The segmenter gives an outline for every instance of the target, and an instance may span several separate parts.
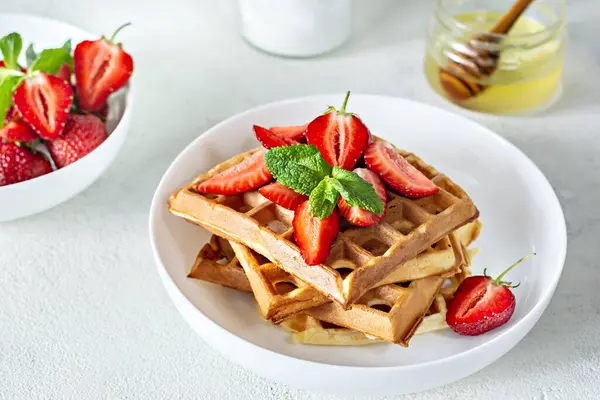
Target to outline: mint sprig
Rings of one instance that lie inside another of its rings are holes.
[[[353,172],[337,167],[332,167],[325,161],[317,148],[312,145],[293,145],[273,148],[265,154],[266,165],[277,181],[299,193],[309,195],[309,208],[312,215],[320,219],[327,218],[333,211],[340,195],[350,205],[381,215],[384,210],[384,204],[379,198],[372,185]]]
[[[330,175],[332,170],[331,166],[325,161],[316,147],[312,145],[293,145],[291,146],[283,146],[272,149],[267,152],[264,158],[268,169],[273,173],[277,181],[301,194],[309,195],[325,177]]]

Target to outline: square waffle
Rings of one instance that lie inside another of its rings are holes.
[[[311,307],[327,303],[329,299],[313,288],[246,247],[213,235],[210,240],[200,251],[188,276],[194,278],[246,291],[253,291],[263,317],[271,322],[276,323],[289,316]],[[431,276],[453,276],[460,272],[465,262],[464,253],[461,246],[467,246],[476,239],[479,234],[481,223],[476,220],[445,237],[425,252],[410,260],[383,280],[379,282],[377,286],[393,283],[406,282]],[[347,264],[342,262],[342,268],[347,268]]]
[[[441,189],[436,195],[416,200],[405,198],[390,191],[386,215],[380,223],[364,229],[347,225],[342,227],[333,245],[328,260],[323,264],[311,266],[305,263],[293,238],[292,220],[293,212],[267,200],[256,191],[230,196],[201,194],[196,189],[198,184],[223,171],[241,162],[261,149],[257,149],[236,156],[198,177],[191,183],[173,193],[169,200],[169,208],[171,212],[203,227],[214,234],[245,245],[283,268],[289,273],[309,284],[345,308],[356,302],[370,289],[401,265],[421,253],[456,229],[477,218],[479,212],[472,201],[458,185],[413,154],[398,150],[403,157],[436,184]],[[339,259],[353,264],[352,272],[345,277],[334,268],[339,265]]]

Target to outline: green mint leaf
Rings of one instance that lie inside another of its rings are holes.
[[[266,153],[264,158],[268,169],[273,175],[277,181],[301,194],[310,195],[311,193],[323,179],[331,174],[331,166],[325,161],[317,148],[312,145],[293,145],[273,148]]]
[[[4,127],[4,123],[6,116],[8,110],[12,104],[12,97],[14,89],[20,84],[23,78],[22,76],[8,76],[2,80],[2,82],[0,85],[0,128]]]
[[[315,188],[311,193],[309,199],[309,209],[313,217],[321,219],[327,218],[333,211],[337,203],[339,195],[338,189],[335,187],[338,182],[334,179],[326,176]]]
[[[384,204],[379,198],[373,186],[367,182],[354,172],[348,171],[338,167],[334,167],[332,173],[334,178],[340,183],[340,187],[338,189],[342,197],[349,205],[358,207],[364,210],[370,211],[378,215],[382,214],[384,210]]]
[[[34,51],[33,43],[30,43],[26,50],[26,64],[27,68],[30,68],[34,61],[38,58],[38,54]]]
[[[30,68],[31,71],[38,71],[47,73],[51,74],[55,74],[62,65],[62,64],[66,62],[72,65],[72,57],[70,53],[63,48],[57,48],[55,49],[48,49],[44,50],[40,53],[38,57],[33,63]]]
[[[13,32],[5,36],[0,39],[0,50],[3,55],[5,66],[10,69],[19,69],[18,62],[18,58],[22,49],[22,41],[21,36],[17,33]]]

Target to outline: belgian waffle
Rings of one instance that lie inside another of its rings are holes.
[[[245,246],[235,244],[213,235],[208,243],[202,247],[188,276],[194,278],[246,291],[253,291],[264,318],[276,324],[288,316],[312,307],[327,303],[329,299],[316,290]],[[464,253],[460,245],[467,247],[478,237],[481,224],[476,220],[445,237],[425,252],[410,260],[376,285],[380,286],[390,283],[401,283],[432,276],[449,277],[458,274],[465,263]]]
[[[240,243],[259,253],[346,308],[356,302],[370,289],[401,265],[421,253],[453,231],[478,217],[478,210],[468,196],[458,185],[413,154],[398,150],[403,157],[436,184],[441,189],[436,195],[417,200],[411,200],[390,192],[386,215],[380,223],[366,228],[343,226],[333,245],[329,258],[324,264],[310,266],[305,263],[293,238],[292,220],[293,212],[272,203],[255,191],[233,196],[200,194],[196,189],[198,184],[223,171],[241,162],[261,149],[257,149],[236,156],[198,177],[191,183],[173,193],[169,201],[169,208],[171,212],[205,228],[212,233],[232,241]],[[345,278],[335,268],[340,266],[340,260],[344,260],[345,266],[353,270]]]

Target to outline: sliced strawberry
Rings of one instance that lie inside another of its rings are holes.
[[[369,145],[365,152],[364,159],[367,166],[371,171],[376,173],[381,178],[396,192],[410,198],[420,198],[430,196],[435,194],[440,190],[437,186],[417,169],[407,161],[387,142],[379,140]]]
[[[0,186],[8,185],[28,180],[52,172],[51,164],[40,154],[34,154],[26,148],[17,145],[13,143],[0,143]]]
[[[304,261],[309,265],[316,265],[325,262],[330,253],[331,247],[339,231],[339,212],[335,209],[326,219],[319,219],[312,216],[309,209],[309,202],[306,201],[296,208],[293,220],[294,237],[296,242],[300,249]]]
[[[351,206],[341,197],[339,201],[339,207],[341,215],[351,223],[354,225],[365,227],[377,224],[385,215],[386,210],[385,206],[387,202],[387,192],[384,185],[376,174],[364,168],[357,168],[352,172],[354,172],[373,186],[379,198],[384,203],[384,211],[381,216],[369,211],[360,208],[356,206]]]
[[[298,142],[292,139],[285,136],[276,135],[268,129],[255,125],[253,127],[257,140],[262,144],[264,148],[269,149],[282,146],[287,146],[295,144],[298,144]]]
[[[100,111],[106,102],[109,95],[121,88],[128,82],[134,68],[132,57],[122,49],[122,45],[113,43],[115,36],[126,24],[118,29],[109,40],[104,37],[94,41],[83,41],[76,46],[74,53],[74,66],[76,81],[76,89],[78,97],[78,104],[82,109],[93,112]]]
[[[509,320],[513,314],[516,306],[515,297],[509,288],[517,288],[510,282],[501,281],[505,274],[529,256],[525,256],[512,265],[494,280],[488,276],[472,276],[467,278],[461,283],[454,296],[447,313],[446,320],[449,326],[456,332],[462,335],[476,336],[501,326]]]
[[[304,125],[296,126],[276,126],[269,128],[270,131],[279,136],[284,136],[291,139],[299,142],[303,140],[305,136],[308,127],[308,123]]]
[[[97,116],[90,114],[85,115],[71,114],[68,118],[63,135],[47,144],[48,148],[57,167],[62,168],[80,159],[91,152],[107,139],[108,135],[104,124]]]
[[[61,66],[58,70],[55,75],[56,76],[70,83],[71,81],[71,70],[69,64],[65,62]]]
[[[40,73],[25,80],[15,91],[13,95],[13,102],[15,107],[22,117],[36,133],[44,139],[52,140],[60,136],[64,127],[73,102],[73,90],[69,83],[58,77],[44,73]]]
[[[38,138],[37,134],[20,118],[14,118],[4,125],[0,130],[0,138],[10,142],[29,142],[37,139]]]
[[[287,209],[294,210],[304,201],[308,200],[307,196],[300,194],[278,182],[275,182],[262,187],[258,190],[261,195],[273,202]]]
[[[339,110],[332,108],[326,113],[313,120],[308,126],[306,135],[308,143],[316,146],[319,150],[326,161],[333,166],[339,166],[345,169],[349,170],[353,169],[358,160],[367,146],[371,137],[368,129],[356,115],[346,112],[346,107],[350,92],[348,92],[344,101],[342,108]]]
[[[199,184],[196,189],[200,192],[214,194],[229,195],[243,193],[254,190],[270,181],[273,178],[264,161],[264,155],[267,149],[261,149],[240,163],[222,172]]]

